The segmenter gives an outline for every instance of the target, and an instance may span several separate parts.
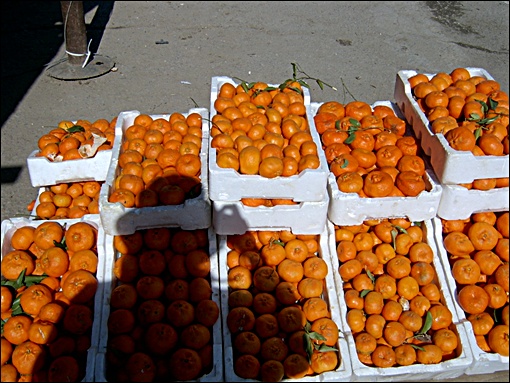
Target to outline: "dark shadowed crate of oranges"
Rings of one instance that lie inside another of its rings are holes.
[[[212,201],[238,201],[244,198],[259,198],[266,195],[269,189],[273,198],[291,198],[296,202],[323,200],[326,193],[327,165],[323,154],[317,150],[320,143],[319,137],[310,124],[310,98],[308,89],[296,83],[273,85],[263,82],[239,83],[228,77],[215,76],[211,81],[210,137],[209,160],[210,184],[210,196]]]
[[[468,219],[447,220],[436,218],[433,223],[441,261],[444,267],[448,286],[454,299],[454,304],[461,322],[465,324],[475,359],[474,363],[467,373],[472,374],[488,373],[508,369],[509,331],[508,312],[509,308],[508,297],[508,253],[509,234],[508,229],[509,211],[487,211],[474,213]]]
[[[443,72],[432,74],[419,73],[411,70],[402,70],[397,73],[394,97],[409,123],[411,123],[427,155],[431,156],[431,163],[440,181],[445,184],[460,184],[470,188],[490,189],[508,185],[509,164],[508,127],[509,118],[508,105],[508,90],[501,89],[501,84],[482,68],[455,68],[449,73]]]
[[[330,101],[323,103],[312,103],[313,126],[320,135],[321,145],[329,166],[328,189],[331,199],[328,217],[334,224],[347,225],[361,224],[365,219],[394,216],[405,216],[414,221],[426,220],[435,217],[440,200],[442,188],[430,167],[417,139],[396,105],[388,101],[380,101],[371,105],[361,101],[354,101],[344,104],[337,101]]]
[[[122,137],[113,148],[113,158],[107,177],[100,194],[100,214],[106,233],[112,235],[121,235],[132,234],[135,230],[161,226],[172,226],[190,230],[208,228],[211,223],[211,207],[209,196],[207,157],[209,141],[208,121],[209,111],[204,108],[192,108],[186,113],[174,112],[169,114],[149,115],[134,111],[121,112],[116,126]]]
[[[2,221],[2,239],[2,381],[94,381],[95,359],[98,343],[104,281],[104,235],[98,219],[90,216],[82,219],[46,221],[36,221],[23,218],[15,218]]]
[[[74,121],[62,120],[45,134],[39,137],[37,143],[38,149],[34,150],[27,158],[27,164],[31,181],[32,187],[42,187],[59,183],[87,180],[104,181],[107,175],[109,164],[112,158],[112,149],[116,140],[120,139],[115,130],[117,116],[111,120],[101,119],[91,122],[84,119]]]
[[[225,377],[226,381],[305,381],[309,382],[350,380],[352,374],[351,363],[338,309],[338,304],[327,247],[327,231],[320,234],[300,235],[284,230],[254,230],[238,235],[219,236],[219,255],[223,321]]]
[[[437,252],[431,220],[411,223],[407,218],[368,220],[361,225],[339,226],[330,223],[330,250],[336,285],[339,292],[341,318],[344,322],[353,365],[353,375],[360,379],[367,379],[372,376],[384,376],[393,381],[410,380],[451,379],[462,375],[473,362],[473,357],[464,327],[459,325],[459,321]]]
[[[184,230],[180,228],[162,228],[141,229],[130,235],[118,236],[106,236],[106,245],[108,260],[105,266],[105,288],[101,332],[97,358],[96,381],[223,381],[223,358],[217,248],[215,235],[211,229]]]
[[[84,181],[72,183],[61,183],[49,186],[39,188],[38,194],[33,209],[29,215],[36,220],[54,220],[83,218],[86,214],[99,215],[99,198],[101,187],[104,181]]]

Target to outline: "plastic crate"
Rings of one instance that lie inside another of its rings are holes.
[[[397,72],[394,94],[395,101],[405,116],[406,120],[412,125],[416,135],[421,141],[422,148],[427,155],[431,157],[431,164],[441,184],[453,184],[470,183],[476,179],[508,177],[510,169],[509,162],[509,155],[501,156],[475,156],[470,152],[453,150],[442,133],[435,134],[431,131],[429,122],[426,116],[419,107],[411,92],[409,78],[417,74],[415,70],[401,70]],[[487,71],[481,68],[472,68],[467,68],[472,76],[481,76],[491,80],[495,80]],[[425,74],[430,79],[436,74]]]
[[[509,357],[501,355],[497,353],[489,353],[482,350],[477,344],[471,323],[467,319],[466,314],[460,306],[457,300],[457,284],[451,272],[451,267],[448,258],[448,254],[443,244],[442,223],[439,218],[434,218],[432,222],[435,240],[437,245],[439,258],[444,270],[445,278],[447,286],[452,297],[452,302],[460,322],[465,326],[466,331],[473,356],[473,363],[466,371],[466,375],[473,375],[491,373],[498,371],[504,371],[509,369]]]
[[[329,221],[328,225],[330,250],[332,267],[335,271],[334,278],[337,288],[341,318],[344,322],[345,334],[352,360],[353,376],[353,381],[415,381],[420,380],[425,381],[451,379],[456,378],[466,373],[473,361],[473,355],[464,326],[459,326],[460,322],[447,284],[439,257],[434,257],[433,265],[436,271],[437,279],[442,295],[441,302],[448,307],[452,314],[452,324],[449,328],[458,334],[460,341],[457,349],[458,357],[435,364],[415,364],[408,366],[401,366],[385,368],[371,367],[364,364],[358,359],[353,335],[347,322],[346,315],[348,310],[343,293],[343,282],[338,272],[339,261],[336,255],[335,230],[333,223]],[[422,228],[425,232],[423,241],[428,243],[437,255],[434,232],[431,220],[422,222]]]
[[[91,333],[91,345],[87,352],[86,373],[83,382],[94,382],[96,363],[96,354],[98,350],[101,321],[101,316],[104,284],[105,246],[105,234],[100,223],[99,216],[89,216],[77,219],[59,220],[52,221],[68,227],[75,223],[82,222],[88,223],[98,229],[97,242],[97,247],[98,263],[96,275],[98,282],[98,286],[94,300],[94,316]],[[10,244],[12,236],[19,227],[30,226],[36,228],[47,220],[34,220],[26,218],[12,218],[2,221],[1,226],[1,250],[2,260],[4,255],[13,250]]]
[[[399,217],[407,217],[412,221],[421,221],[430,219],[436,216],[442,193],[442,187],[431,169],[427,167],[424,179],[426,186],[426,190],[415,197],[395,197],[373,198],[363,198],[355,193],[346,193],[339,191],[335,175],[328,170],[328,192],[330,196],[330,203],[328,211],[328,219],[338,225],[354,225],[361,224],[365,219]],[[388,101],[378,101],[371,106],[373,108],[378,105],[387,106],[394,110],[397,116],[403,119],[401,113],[395,105]],[[311,102],[312,117],[316,115],[318,110],[322,103],[317,103]]]
[[[95,382],[106,382],[106,353],[108,338],[108,328],[107,324],[110,313],[110,299],[112,290],[119,284],[114,274],[113,270],[115,262],[121,255],[115,250],[113,242],[114,237],[107,234],[105,237],[105,243],[106,257],[104,279],[104,290],[101,303],[102,311],[100,333],[100,337],[96,359],[96,367]],[[222,321],[221,315],[220,288],[218,260],[218,249],[216,236],[212,230],[212,228],[208,228],[209,253],[210,257],[210,282],[212,290],[211,300],[214,300],[220,309],[220,315],[213,327],[211,333],[213,344],[213,364],[212,371],[208,374],[202,376],[194,381],[207,382],[216,382],[223,381],[223,354],[221,325]]]
[[[118,159],[121,152],[121,146],[124,140],[123,133],[133,124],[134,120],[140,113],[139,111],[129,111],[121,112],[117,121],[116,131],[122,138],[117,141],[113,148],[113,156],[105,183],[101,187],[99,202],[101,219],[106,233],[110,235],[126,235],[131,234],[140,229],[163,227],[181,227],[186,230],[201,229],[211,227],[211,203],[209,197],[209,189],[207,159],[209,140],[208,120],[209,116],[208,110],[204,108],[194,108],[184,115],[186,116],[192,113],[199,113],[203,119],[202,129],[203,135],[200,155],[201,163],[201,193],[197,197],[185,200],[183,204],[137,208],[126,208],[120,203],[112,203],[107,200],[113,191],[115,179],[120,174],[120,168],[118,164]],[[162,115],[151,115],[153,119],[162,118],[169,119],[169,114]]]
[[[211,201],[239,201],[243,198],[291,198],[296,202],[318,202],[323,201],[327,192],[327,176],[329,172],[324,154],[319,151],[320,166],[316,169],[307,169],[299,174],[287,177],[266,178],[259,175],[244,175],[232,169],[220,168],[216,162],[216,150],[209,145],[209,192]],[[211,90],[211,107],[210,112],[211,118],[215,115],[214,102],[223,83],[227,82],[237,85],[230,77],[212,77]],[[312,128],[313,119],[311,114],[308,89],[304,87],[303,91],[307,110],[306,116],[310,127],[310,133],[318,148],[320,148],[320,138],[316,130]]]
[[[336,347],[339,351],[339,359],[340,363],[337,369],[312,376],[306,376],[300,379],[283,379],[282,382],[328,382],[351,381],[352,374],[351,359],[346,340],[343,335],[344,326],[341,320],[338,308],[337,292],[332,275],[334,271],[329,261],[330,257],[328,253],[328,234],[325,227],[320,236],[319,256],[323,258],[328,266],[328,273],[326,277],[326,284],[323,297],[328,304],[333,319],[337,325],[340,331],[338,343]],[[221,296],[221,305],[223,325],[223,341],[225,357],[224,361],[225,369],[225,381],[230,382],[258,382],[258,380],[248,379],[244,379],[238,376],[234,371],[234,355],[232,343],[232,335],[228,328],[226,320],[229,312],[228,301],[229,290],[228,281],[228,277],[227,254],[229,250],[226,236],[218,236],[219,254],[219,261]]]

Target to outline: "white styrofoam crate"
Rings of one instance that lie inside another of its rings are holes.
[[[447,220],[460,219],[468,219],[473,213],[489,211],[509,211],[509,187],[491,189],[486,191],[480,190],[470,189],[457,185],[447,185],[443,184],[441,198],[437,212],[437,216]]]
[[[509,164],[509,155],[501,156],[475,156],[470,152],[453,150],[442,133],[435,134],[431,131],[429,121],[418,105],[412,94],[409,82],[409,78],[417,74],[415,70],[401,70],[397,72],[394,94],[395,101],[405,116],[406,120],[412,125],[416,135],[421,141],[421,145],[425,153],[431,157],[431,164],[441,184],[453,184],[470,183],[475,179],[508,177],[510,169]],[[468,67],[471,76],[481,76],[491,80],[495,80],[487,71],[481,68]],[[432,78],[435,74],[426,74],[428,78]]]
[[[477,345],[473,330],[471,323],[467,319],[466,314],[457,301],[457,284],[452,274],[447,252],[443,244],[442,223],[439,218],[434,218],[432,221],[435,239],[439,257],[443,267],[447,286],[452,296],[453,305],[457,313],[460,322],[464,324],[471,349],[474,357],[472,365],[467,369],[466,374],[471,375],[496,372],[509,369],[509,358],[496,353],[488,353],[484,351]]]
[[[329,172],[325,155],[318,150],[320,165],[318,169],[306,169],[299,174],[287,177],[266,178],[259,175],[251,175],[241,174],[233,169],[220,168],[216,162],[216,149],[209,146],[209,189],[210,199],[214,201],[239,201],[243,198],[287,198],[292,197],[295,202],[312,201],[322,201],[327,191],[327,176]],[[223,83],[227,82],[238,85],[231,78],[217,76],[212,78],[211,89],[211,107],[210,112],[211,118],[215,115],[214,102]],[[313,118],[311,114],[308,88],[303,88],[305,104],[307,111],[306,115],[310,128],[310,133],[318,148],[320,148],[320,138],[316,129],[312,129]]]
[[[94,378],[96,365],[96,354],[98,350],[103,294],[104,285],[105,247],[105,234],[100,222],[98,214],[94,216],[91,215],[77,219],[57,220],[53,221],[65,226],[67,228],[78,222],[84,222],[90,224],[98,230],[97,241],[97,248],[98,262],[96,276],[98,283],[97,290],[94,299],[94,316],[91,333],[91,345],[87,352],[87,358],[85,376],[82,381],[85,382],[94,382]],[[42,220],[34,220],[26,218],[11,218],[1,222],[1,253],[2,257],[12,250],[11,241],[12,236],[19,227],[29,226],[36,228],[41,224],[48,221]]]
[[[331,258],[328,253],[328,233],[325,226],[320,234],[319,249],[318,254],[326,262],[328,269],[323,297],[328,304],[331,313],[331,317],[338,327],[340,332],[337,347],[339,354],[339,365],[337,369],[312,376],[306,376],[300,379],[283,379],[282,382],[330,382],[351,381],[352,373],[351,358],[347,342],[344,336],[344,327],[341,319],[338,305],[337,294],[333,277],[334,270],[329,260]],[[228,301],[229,292],[228,279],[227,252],[230,250],[227,245],[227,236],[218,236],[219,256],[219,271],[221,291],[221,302],[223,334],[225,381],[230,382],[258,382],[258,380],[241,378],[234,371],[234,355],[232,343],[232,335],[228,328],[226,320],[229,312]]]
[[[85,181],[103,181],[106,179],[110,162],[112,158],[113,149],[98,151],[93,157],[74,160],[70,160],[54,162],[45,157],[38,157],[39,148],[30,153],[27,159],[27,165],[32,186],[35,187],[48,186],[63,183]],[[121,140],[121,138],[116,131],[114,143]]]
[[[347,322],[346,314],[348,310],[343,292],[343,282],[338,271],[340,263],[336,254],[335,231],[333,223],[329,220],[328,224],[330,253],[332,266],[335,271],[334,278],[337,288],[341,318],[343,322],[352,360],[353,372],[353,381],[396,381],[439,380],[456,378],[465,373],[473,361],[473,356],[464,326],[457,326],[460,323],[451,294],[448,288],[442,265],[438,257],[434,257],[433,264],[442,296],[441,302],[448,307],[452,314],[452,325],[449,327],[459,335],[460,343],[457,349],[458,357],[435,364],[424,365],[416,363],[412,365],[384,368],[371,367],[362,363],[357,356],[356,348],[353,335]],[[437,255],[433,226],[431,220],[427,220],[421,223],[424,234],[423,241],[428,243]]]
[[[209,113],[206,108],[191,108],[188,113],[182,113],[185,117],[192,113],[199,113],[202,117],[202,145],[200,154],[201,164],[201,193],[197,197],[185,200],[183,204],[136,208],[126,208],[120,203],[112,203],[107,200],[113,191],[115,179],[120,173],[120,168],[117,164],[124,138],[123,133],[134,123],[134,119],[139,115],[140,111],[125,111],[120,113],[117,121],[116,130],[123,137],[114,144],[112,159],[106,180],[102,186],[99,200],[100,216],[106,233],[110,235],[129,235],[140,229],[163,227],[181,227],[186,230],[190,230],[208,228],[211,224],[211,203],[209,197],[209,190],[207,158],[207,154],[209,143],[209,132],[208,123]],[[154,119],[160,118],[169,119],[169,114],[150,116]]]
[[[330,203],[328,211],[328,219],[334,223],[340,225],[357,225],[362,223],[365,219],[400,217],[407,217],[412,221],[421,221],[430,219],[436,216],[442,193],[442,187],[431,169],[427,168],[424,178],[426,190],[415,197],[394,197],[372,198],[363,198],[355,193],[346,193],[339,191],[335,175],[328,170],[328,192],[330,195]],[[373,104],[372,108],[378,105],[390,107],[395,112],[397,116],[404,119],[397,107],[389,101],[378,101]],[[318,110],[322,103],[311,102],[312,117],[316,115]]]
[[[104,270],[104,290],[101,303],[102,310],[100,331],[99,334],[100,339],[98,346],[96,359],[95,382],[106,382],[106,354],[108,339],[108,328],[107,324],[110,313],[110,299],[112,290],[118,285],[116,278],[113,271],[115,262],[119,257],[119,253],[115,250],[113,242],[114,236],[105,234],[105,244],[106,258]],[[211,299],[217,304],[220,309],[220,314],[218,319],[214,325],[211,332],[213,344],[213,366],[211,372],[193,381],[206,382],[216,382],[223,381],[223,361],[222,332],[221,328],[222,322],[222,317],[220,298],[220,283],[218,261],[218,248],[216,235],[211,228],[208,228],[208,235],[210,262],[210,283],[212,291]]]
[[[246,206],[240,201],[231,202],[217,201],[212,201],[213,214],[212,218],[215,231],[217,235],[223,235],[242,234],[247,231],[252,230],[289,230],[296,234],[320,234],[323,230],[326,224],[329,201],[328,195],[326,193],[324,200],[319,202],[300,202],[295,205],[279,205],[271,207],[260,206],[258,207],[250,207]]]

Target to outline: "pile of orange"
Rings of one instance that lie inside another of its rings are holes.
[[[214,106],[216,113],[211,120],[211,147],[216,150],[216,162],[219,167],[234,169],[241,174],[252,175],[259,175],[266,178],[285,177],[296,175],[307,169],[316,169],[321,165],[317,152],[317,147],[310,133],[302,89],[298,81],[293,81],[274,88],[263,81],[249,84],[243,83],[236,86],[227,82],[221,85]]]
[[[65,227],[54,221],[48,221],[36,226],[21,226],[14,231],[10,241],[13,250],[4,255],[1,264],[2,275],[1,298],[2,329],[1,348],[2,381],[42,381],[57,382],[62,381],[77,382],[82,381],[85,376],[87,365],[87,352],[91,345],[91,336],[95,310],[94,299],[99,284],[96,276],[98,263],[97,242],[97,228],[86,222],[79,222]]]
[[[175,112],[170,115],[168,119],[160,118],[153,119],[150,115],[140,114],[134,120],[133,124],[126,129],[123,136],[123,141],[118,160],[120,171],[114,182],[113,189],[108,198],[109,202],[119,202],[128,208],[135,207],[139,208],[168,205],[180,205],[187,199],[197,197],[201,192],[201,160],[200,155],[202,144],[202,116],[198,113],[191,113],[185,117],[182,113]]]
[[[405,218],[367,220],[363,224],[350,226],[335,226],[335,238],[339,267],[338,272],[343,282],[343,294],[347,308],[346,319],[355,343],[358,358],[364,365],[385,368],[421,364],[435,364],[457,357],[460,343],[454,324],[452,323],[453,315],[444,302],[433,262],[435,255],[432,247],[425,240],[425,233],[419,224],[414,224]]]
[[[336,178],[338,189],[345,193],[356,193],[363,198],[396,197],[416,196],[426,190],[425,175],[425,163],[420,154],[420,147],[414,136],[406,135],[407,125],[403,119],[397,117],[393,109],[385,105],[379,105],[372,107],[363,101],[353,101],[344,105],[336,101],[322,103],[313,119],[321,138],[321,142],[329,168]]]
[[[54,220],[80,218],[87,214],[99,214],[99,195],[103,181],[83,181],[85,182],[65,183],[61,183],[47,187],[38,196],[38,204],[36,208],[36,216],[40,219]]]
[[[447,252],[452,275],[456,283],[456,300],[464,311],[467,319],[472,325],[477,344],[484,351],[490,353],[497,353],[508,357],[509,353],[509,237],[509,211],[505,212],[488,212],[474,213],[466,220],[442,220],[443,244]]]
[[[213,363],[213,327],[219,317],[219,307],[212,298],[211,275],[211,263],[207,230],[183,230],[179,228],[154,228],[137,231],[130,235],[115,236],[113,244],[117,252],[113,270],[116,279],[109,298],[110,310],[107,322],[108,334],[106,357],[106,376],[108,381],[175,381],[194,380],[212,371]]]
[[[276,382],[285,379],[297,379],[337,369],[341,359],[338,347],[339,328],[332,319],[327,299],[325,279],[329,271],[327,263],[318,255],[319,235],[295,235],[288,231],[248,231],[243,234],[227,236],[228,252],[226,256],[228,278],[228,312],[226,320],[233,346],[233,370],[239,378]]]
[[[107,140],[97,148],[97,151],[107,150],[111,150],[113,146],[115,137],[115,127],[117,116],[110,121],[103,119],[99,119],[92,123],[90,121],[79,119],[76,123],[66,120],[60,121],[57,127],[52,129],[47,133],[38,138],[38,145],[39,151],[36,156],[45,157],[52,161],[76,160],[89,157],[81,155],[79,149],[86,145],[94,145],[94,135]]]
[[[419,73],[409,78],[412,95],[430,122],[430,128],[433,133],[442,133],[452,148],[461,151],[470,151],[476,156],[501,156],[509,154],[508,124],[509,120],[509,98],[507,93],[500,89],[499,82],[480,76],[472,76],[466,68],[459,67],[449,73],[441,72],[436,74],[429,79],[425,74]],[[465,185],[469,187],[478,188],[482,190],[508,186],[508,177],[500,179],[492,179],[488,182],[484,180],[480,181],[483,185]]]

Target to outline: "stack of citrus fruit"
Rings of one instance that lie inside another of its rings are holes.
[[[132,235],[115,236],[113,244],[117,253],[113,266],[114,282],[109,299],[110,304],[107,322],[108,335],[106,353],[106,380],[117,381],[193,380],[211,372],[213,367],[213,327],[219,319],[219,307],[212,295],[211,264],[208,231],[204,229],[188,231],[177,228],[155,228],[135,231]]]
[[[456,283],[456,299],[472,326],[477,344],[484,352],[497,353],[509,357],[509,303],[508,299],[509,283],[509,216],[508,212],[490,212],[474,213],[466,220],[442,220],[442,229],[443,245],[446,250],[451,273]]]
[[[416,196],[426,190],[425,175],[425,163],[421,156],[419,144],[413,135],[406,135],[407,125],[405,121],[397,116],[391,107],[384,105],[371,106],[363,101],[353,101],[344,105],[336,101],[329,101],[320,105],[314,118],[315,125],[320,135],[322,145],[330,170],[336,178],[338,189],[344,193],[355,193],[364,198]]]
[[[125,129],[120,153],[118,157],[119,172],[114,181],[113,189],[108,198],[108,202],[119,202],[128,208],[135,207],[139,208],[168,205],[179,205],[189,198],[194,198],[201,193],[201,163],[200,154],[202,146],[202,116],[198,113],[191,113],[186,116],[175,111],[166,118],[154,118],[146,114],[140,114],[135,117],[133,124]]]
[[[339,329],[332,316],[327,298],[325,278],[330,271],[325,260],[318,255],[319,235],[295,235],[288,231],[248,231],[243,234],[226,236],[226,261],[228,288],[228,312],[225,322],[229,331],[233,348],[233,366],[235,374],[240,378],[275,382],[284,379],[297,379],[337,369],[342,360],[338,349]]]
[[[453,149],[461,151],[469,151],[476,156],[503,156],[509,154],[509,142],[508,133],[509,113],[508,94],[500,88],[500,82],[480,76],[473,75],[465,68],[459,67],[449,73],[441,72],[434,75],[430,78],[421,72],[409,78],[412,95],[430,123],[430,128],[434,134],[441,133]],[[486,190],[508,186],[508,177],[481,179],[462,185],[468,188]]]
[[[335,226],[335,241],[339,267],[337,271],[342,282],[343,298],[347,307],[346,320],[354,340],[357,354],[360,362],[368,366],[387,368],[417,364],[435,364],[458,357],[460,341],[453,322],[453,314],[446,305],[433,262],[435,256],[433,248],[426,242],[426,233],[419,224],[413,224],[406,218],[371,220],[355,226]]]
[[[87,214],[99,214],[99,195],[103,181],[83,181],[85,182],[65,183],[61,183],[46,187],[39,194],[35,206],[35,211],[36,219],[45,219],[52,220],[80,218]]]
[[[281,176],[286,177],[298,174],[306,169],[316,169],[320,164],[316,145],[309,131],[305,105],[300,83],[294,82],[282,87],[272,87],[264,82],[235,85],[225,81],[220,87],[217,99],[213,102],[216,113],[212,118],[211,135],[211,147],[217,150],[217,165],[222,168],[231,168],[243,174],[254,175],[270,178]]]
[[[93,146],[95,137],[104,141],[97,149],[97,151],[106,150],[111,150],[113,146],[115,137],[115,126],[117,118],[115,117],[110,121],[103,119],[99,119],[92,123],[87,120],[79,119],[76,123],[66,120],[59,122],[57,126],[39,138],[37,142],[39,150],[36,156],[48,158],[51,161],[61,161],[88,158],[88,156],[85,152],[79,153],[86,145]]]
[[[10,243],[12,250],[4,255],[1,262],[2,278],[1,296],[2,306],[2,381],[66,381],[79,382],[85,377],[87,366],[87,352],[92,344],[92,329],[95,316],[94,301],[99,282],[96,276],[98,267],[97,230],[96,226],[84,221],[77,222],[66,227],[57,222],[49,221],[36,225],[25,225],[14,227]]]

